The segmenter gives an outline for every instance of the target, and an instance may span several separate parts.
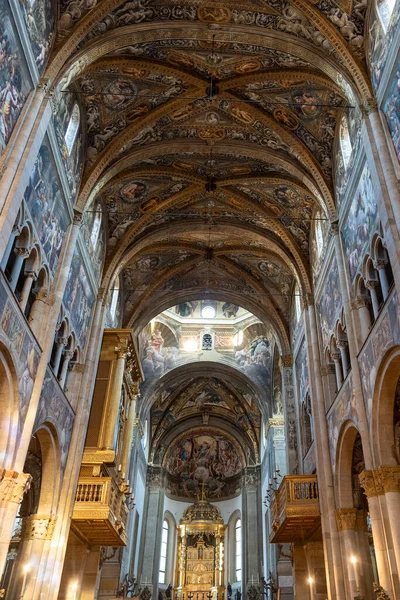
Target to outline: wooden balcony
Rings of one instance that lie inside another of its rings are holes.
[[[72,526],[83,539],[91,546],[99,545],[106,546],[123,546],[127,544],[126,525],[128,510],[125,501],[126,497],[112,477],[81,477],[78,483],[72,519]]]
[[[288,476],[284,477],[278,489],[274,494],[271,504],[271,509],[272,531],[270,535],[270,543],[301,543],[315,536],[320,527],[320,514],[317,475],[300,475],[298,476]]]

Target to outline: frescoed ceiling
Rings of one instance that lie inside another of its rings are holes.
[[[149,378],[140,404],[142,411],[151,409],[152,457],[168,471],[169,491],[173,497],[188,497],[204,478],[212,476],[214,497],[233,496],[243,468],[259,461],[259,414],[271,415],[272,388],[263,379],[273,352],[285,357],[291,354],[290,325],[296,292],[306,304],[312,299],[311,253],[314,218],[323,219],[326,225],[337,218],[333,177],[336,167],[338,126],[345,113],[355,122],[355,106],[369,104],[372,95],[364,51],[364,24],[367,2],[353,0],[256,0],[217,2],[201,0],[61,0],[54,48],[44,76],[60,93],[73,92],[79,100],[85,136],[85,161],[76,208],[84,212],[89,206],[102,211],[106,251],[102,287],[107,291],[119,277],[121,298],[119,326],[131,328],[136,336],[155,334],[156,320],[165,346],[148,336],[142,357]],[[175,306],[206,300],[231,304],[251,313],[253,319],[240,348],[224,349],[226,361],[180,363],[177,333],[163,312]],[[232,457],[232,480],[218,478],[218,453],[225,451]],[[203,470],[196,472],[191,461],[204,452]]]

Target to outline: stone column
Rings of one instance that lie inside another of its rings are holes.
[[[247,467],[244,472],[242,490],[242,576],[243,594],[246,595],[247,588],[251,583],[253,577],[257,582],[262,575],[262,536],[260,474],[260,467]]]
[[[374,262],[374,266],[378,273],[379,278],[382,290],[382,292],[384,300],[386,299],[389,293],[389,284],[385,268],[387,264],[388,263],[384,260],[378,260]]]
[[[350,369],[350,367],[348,357],[348,342],[345,340],[338,340],[337,343],[337,347],[339,348],[341,356],[342,367],[343,373],[343,378],[345,379]]]
[[[298,472],[299,465],[297,427],[297,418],[294,401],[293,370],[293,355],[285,355],[281,357],[282,371],[282,384],[283,398],[284,416],[286,428],[287,450],[287,474],[294,474]]]
[[[41,583],[38,571],[38,566],[48,553],[53,535],[56,519],[49,515],[42,515],[34,514],[22,519],[21,541],[18,550],[14,573],[7,594],[10,600],[31,600],[37,593],[36,587],[40,587]],[[24,566],[31,563],[32,567],[28,574],[28,577],[24,577]]]
[[[367,306],[367,300],[369,303],[369,299],[364,298],[359,296],[355,301],[355,305],[358,312],[362,338],[360,341],[360,347],[366,339],[369,334],[371,326],[371,320],[370,313]]]
[[[145,507],[143,517],[143,526],[141,539],[143,540],[142,552],[140,558],[138,579],[141,587],[147,585],[152,592],[152,597],[157,599],[158,580],[160,556],[162,528],[164,507],[164,497],[163,480],[161,467],[153,467],[149,466],[147,474],[147,494]]]
[[[315,307],[310,298],[308,308],[304,310],[305,322],[305,330],[307,345],[307,353],[310,369],[311,403],[315,427],[315,435],[314,439],[321,513],[321,524],[324,548],[325,569],[328,591],[328,598],[334,600],[344,600],[345,596],[341,551],[335,516],[335,504],[327,425],[325,411],[322,381]]]
[[[53,362],[53,372],[57,375],[59,368],[63,352],[67,344],[67,338],[63,337],[56,337],[55,341],[56,349]]]
[[[23,287],[19,303],[22,311],[24,312],[26,307],[31,289],[33,284],[36,279],[37,275],[35,272],[29,271],[31,272],[25,272],[25,276],[26,278]]]
[[[369,280],[365,282],[365,286],[370,292],[373,310],[374,315],[375,319],[378,317],[379,313],[379,303],[377,294],[376,289],[378,282],[375,280]]]
[[[378,476],[380,476],[383,487],[388,515],[389,520],[388,527],[392,534],[394,550],[397,566],[397,573],[400,573],[400,465],[396,466],[380,467],[378,470]]]
[[[25,248],[21,248],[15,247],[14,252],[17,256],[11,271],[10,280],[10,287],[14,292],[19,278],[22,266],[24,261],[29,255],[29,251]]]
[[[129,401],[129,406],[127,418],[125,422],[123,436],[122,450],[121,457],[121,469],[122,473],[128,473],[129,469],[133,432],[135,423],[136,411],[136,396],[132,396]]]
[[[345,582],[350,599],[360,595],[365,597],[365,586],[360,571],[360,556],[356,529],[357,517],[357,508],[341,508],[336,511],[336,516],[339,534],[343,550],[343,563],[347,569],[347,575],[345,578]],[[350,560],[353,555],[359,561],[353,564]]]
[[[70,350],[64,350],[63,354],[62,352],[63,357],[63,361],[61,371],[59,378],[59,382],[61,387],[64,389],[64,387],[70,362],[73,357],[74,353],[74,351]]]
[[[318,541],[308,541],[304,547],[308,569],[308,576],[305,581],[305,585],[308,585],[310,597],[316,600],[325,600],[326,596],[326,580],[324,564],[324,558],[323,543]],[[308,581],[308,577],[311,577],[312,581]],[[296,590],[296,596],[299,597]]]
[[[0,469],[0,573],[3,572],[7,556],[10,541],[19,505],[25,492],[30,488],[31,480],[31,475],[10,470]]]
[[[28,321],[33,332],[37,338],[41,329],[42,319],[47,307],[46,300],[48,296],[48,292],[44,290],[40,290],[37,294],[35,299],[32,305],[30,313],[28,319]]]
[[[343,374],[341,360],[341,353],[339,352],[331,352],[331,356],[334,362],[335,371],[336,379],[336,387],[338,391],[341,387],[343,383]]]
[[[392,554],[388,538],[385,532],[384,514],[382,510],[381,501],[381,497],[384,491],[380,479],[374,476],[374,471],[370,470],[364,470],[359,476],[360,484],[363,488],[368,499],[368,503],[375,553],[380,584],[389,594],[393,598],[400,598],[399,584],[397,567],[391,555]]]
[[[107,406],[104,419],[105,427],[103,435],[103,447],[109,449],[114,449],[114,439],[117,420],[119,416],[119,410],[125,365],[125,360],[127,355],[126,350],[119,347],[115,348],[116,359],[112,377],[113,377],[113,382],[111,392],[107,402]]]

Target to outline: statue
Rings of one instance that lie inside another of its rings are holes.
[[[228,582],[227,589],[227,596],[228,600],[231,600],[232,596],[232,587],[230,583],[231,582]]]
[[[145,587],[139,594],[139,596],[140,600],[150,600],[151,597],[151,593],[147,585]]]
[[[167,599],[168,600],[172,599],[171,598],[172,590],[172,585],[170,584],[168,584],[168,586],[165,591],[165,595]]]
[[[117,592],[117,597],[128,598],[134,598],[135,577],[130,578],[128,573],[127,572]]]
[[[386,591],[377,583],[373,581],[373,589],[376,596],[377,600],[390,600],[390,598]]]

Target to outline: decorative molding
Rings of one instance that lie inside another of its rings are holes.
[[[0,469],[0,502],[11,502],[19,504],[22,499],[24,494],[30,487],[32,479],[31,475],[26,473],[19,473],[16,471]]]
[[[32,515],[22,519],[21,541],[38,540],[48,540],[52,539],[56,522],[56,517],[51,517],[39,515]]]
[[[368,498],[373,497],[384,494],[384,490],[381,479],[377,470],[365,470],[359,475],[360,485],[364,490],[365,494]]]
[[[389,493],[391,492],[400,493],[400,464],[399,466],[395,466],[379,467],[378,471],[382,485],[383,485],[384,493]]]
[[[357,516],[358,510],[355,508],[342,508],[335,511],[335,514],[338,531],[353,530],[357,530]]]
[[[293,355],[291,354],[286,354],[288,355],[283,355],[280,357],[283,369],[284,368],[294,367],[293,366]]]

